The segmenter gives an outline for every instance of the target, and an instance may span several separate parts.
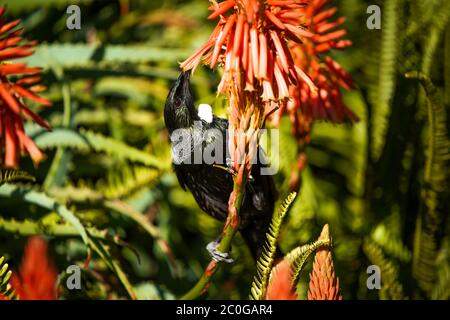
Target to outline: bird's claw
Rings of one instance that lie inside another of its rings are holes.
[[[207,246],[206,248],[214,261],[219,262],[233,263],[234,259],[231,258],[229,253],[220,252],[218,249],[219,242],[216,240],[217,241],[210,242]]]
[[[237,176],[237,172],[234,170],[233,165],[234,161],[231,158],[227,157],[226,160],[227,171],[229,171],[233,176]],[[249,183],[250,182],[254,182],[255,181],[254,177],[250,174],[248,178]]]
[[[227,167],[231,169],[233,166],[233,160],[229,157],[226,158],[226,163]]]

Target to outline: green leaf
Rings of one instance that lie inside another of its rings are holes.
[[[257,262],[257,273],[253,281],[250,295],[250,299],[259,300],[264,299],[270,276],[274,260],[277,247],[277,243],[283,221],[291,205],[295,199],[297,194],[296,192],[292,192],[283,202],[278,212],[273,218],[268,231],[266,234],[267,240],[265,243],[261,256]]]
[[[135,291],[128,278],[124,271],[122,269],[119,263],[111,254],[108,247],[102,242],[96,239],[92,238],[90,240],[90,244],[94,250],[102,259],[107,265],[109,269],[111,269],[118,277],[122,284],[125,288],[130,297],[134,300],[137,298]]]
[[[31,1],[23,0],[15,0],[13,1],[8,1],[8,11],[20,11],[31,10],[36,8],[49,7],[54,7],[63,8],[73,4],[78,5],[85,4],[93,2],[93,0],[35,0]]]
[[[35,178],[26,172],[25,171],[9,169],[0,169],[0,185],[7,183],[12,183],[20,181],[29,181],[34,182]]]
[[[400,300],[404,298],[403,288],[401,284],[398,280],[399,276],[399,271],[398,267],[394,262],[384,255],[382,249],[371,241],[370,239],[366,239],[363,243],[363,250],[366,255],[372,264],[378,266],[381,270],[382,281],[382,285],[379,293],[380,299],[385,300]]]
[[[36,191],[26,187],[21,187],[8,184],[0,186],[0,197],[12,197],[14,196],[19,197],[26,202],[34,204],[38,206],[46,209],[50,211],[54,211],[60,215],[64,220],[68,222],[75,227],[81,237],[86,244],[88,244],[89,240],[86,230],[74,213],[65,206],[59,203],[44,193]]]
[[[108,45],[103,47],[81,44],[40,44],[37,48],[34,54],[22,60],[33,66],[39,66],[45,69],[50,69],[52,66],[57,65],[65,69],[70,68],[89,67],[100,64],[107,65],[122,63],[146,63],[160,61],[167,61],[171,62],[181,60],[190,55],[187,50],[152,47],[147,45]]]
[[[291,251],[286,257],[290,263],[291,267],[293,271],[293,285],[295,286],[298,281],[301,272],[305,263],[310,255],[316,250],[321,247],[328,246],[330,245],[330,241],[326,240],[318,240],[318,241],[298,247]]]
[[[100,191],[107,199],[114,199],[128,197],[132,196],[135,193],[145,187],[150,187],[155,184],[155,182],[159,180],[161,172],[152,168],[137,166],[130,167],[126,165],[123,169],[108,173],[107,179],[99,181],[96,185],[96,189]]]
[[[101,241],[89,235],[88,231],[81,223],[74,213],[67,209],[65,206],[58,203],[53,199],[43,193],[28,189],[24,187],[19,187],[12,185],[6,184],[0,187],[0,197],[7,197],[18,196],[28,203],[32,203],[39,206],[58,213],[63,219],[71,224],[77,231],[89,249],[93,249],[105,262],[110,269],[116,274],[132,299],[137,298],[133,288],[119,264],[109,253],[109,248]]]
[[[439,238],[445,213],[443,212],[444,202],[449,200],[446,195],[447,181],[447,163],[450,156],[450,142],[448,138],[447,121],[446,110],[437,89],[428,77],[422,73],[416,72],[411,72],[404,75],[408,78],[418,79],[424,88],[428,102],[428,149],[427,147],[424,175],[424,182],[421,193],[421,203],[417,220],[414,240],[413,263],[413,275],[417,280],[420,288],[430,297],[437,277],[436,268],[437,253],[439,249]]]
[[[383,9],[383,26],[380,50],[378,61],[378,76],[377,83],[371,95],[370,94],[373,114],[372,119],[372,157],[376,160],[380,158],[385,142],[385,138],[387,130],[388,121],[391,111],[391,101],[394,95],[397,73],[396,75],[397,57],[399,52],[400,44],[399,28],[398,25],[401,18],[400,11],[403,1],[401,0],[391,0],[385,2]]]
[[[70,148],[82,152],[89,152],[91,151],[104,152],[119,159],[128,160],[136,162],[139,162],[148,166],[160,169],[168,169],[171,164],[165,163],[149,154],[128,145],[123,142],[102,135],[91,131],[82,129],[78,132],[69,129],[59,128],[50,132],[42,131],[35,133],[31,136],[39,148],[46,149],[60,147]]]
[[[408,249],[403,243],[402,239],[393,234],[385,223],[381,223],[374,229],[371,235],[372,240],[379,246],[384,249],[385,252],[403,262],[409,262],[411,258],[411,253]]]
[[[5,258],[2,256],[0,256],[0,295],[2,295],[7,298],[12,300],[16,298],[16,295],[9,282],[10,279],[13,272],[9,270],[9,267],[7,263],[5,263]]]

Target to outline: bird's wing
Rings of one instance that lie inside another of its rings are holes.
[[[187,178],[186,174],[184,170],[178,166],[176,166],[174,165],[173,167],[180,185],[184,191],[185,189],[186,191],[187,183]]]

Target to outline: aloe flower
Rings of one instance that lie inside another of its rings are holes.
[[[326,246],[318,250],[316,253],[310,278],[308,296],[308,300],[342,300],[342,298],[339,287],[339,279],[335,275],[334,267],[330,247]],[[329,228],[327,224],[323,228],[318,240],[331,240],[329,233]]]
[[[56,270],[49,258],[47,252],[47,244],[43,239],[37,236],[34,236],[29,239],[25,249],[23,260],[20,267],[20,274],[13,273],[11,280],[11,285],[14,290],[21,300],[53,300],[57,299],[57,279],[58,275]]]
[[[301,174],[306,162],[305,148],[310,142],[310,135],[314,122],[318,120],[330,121],[335,123],[354,122],[358,120],[357,116],[344,104],[341,89],[350,90],[352,87],[352,80],[348,73],[334,60],[328,54],[334,49],[344,49],[352,45],[351,41],[344,38],[348,31],[341,28],[346,19],[343,17],[332,20],[337,11],[337,7],[328,7],[332,0],[311,0],[304,8],[303,14],[299,19],[314,35],[306,38],[302,44],[291,43],[290,48],[294,61],[311,79],[318,90],[313,90],[302,81],[289,87],[290,99],[286,105],[281,105],[280,109],[272,115],[270,120],[273,125],[278,126],[282,115],[287,114],[292,124],[292,131],[298,145],[298,161],[293,167],[290,183],[291,190],[297,190],[300,184]]]
[[[353,122],[358,119],[351,110],[343,103],[341,89],[350,90],[352,86],[352,81],[350,76],[337,62],[327,55],[333,49],[344,49],[352,45],[350,40],[343,39],[348,32],[344,29],[338,29],[345,21],[344,17],[331,20],[337,11],[336,7],[326,8],[332,0],[311,0],[304,13],[304,20],[309,29],[315,35],[306,39],[302,45],[295,44],[291,47],[295,63],[307,73],[317,87],[317,90],[312,90],[302,83],[289,87],[292,98],[287,109],[294,119],[301,112],[305,120],[327,120],[336,123],[340,123],[346,121]]]
[[[0,164],[6,167],[17,167],[19,163],[19,157],[21,152],[25,152],[29,154],[36,165],[44,158],[44,154],[40,151],[32,140],[25,134],[23,123],[23,119],[31,119],[48,130],[51,130],[49,124],[30,109],[26,104],[26,100],[33,101],[38,104],[47,106],[51,105],[49,101],[39,96],[38,93],[44,89],[39,85],[41,68],[29,67],[26,64],[18,62],[12,62],[12,60],[29,56],[33,54],[33,49],[37,42],[27,42],[22,37],[22,29],[17,28],[21,20],[16,20],[8,23],[3,21],[3,16],[5,12],[5,7],[0,7]]]
[[[183,70],[195,69],[201,61],[213,68],[219,64],[224,67],[224,72],[217,92],[227,93],[227,84],[231,83],[235,84],[238,91],[258,92],[263,101],[277,101],[289,98],[289,86],[302,82],[306,83],[313,92],[315,87],[311,80],[299,66],[295,64],[288,43],[302,43],[305,39],[314,36],[297,20],[303,11],[307,1],[286,0],[282,1],[270,0],[263,1],[253,0],[228,0],[223,2],[212,1],[210,19],[219,19],[218,23],[207,42],[189,58],[180,65]]]

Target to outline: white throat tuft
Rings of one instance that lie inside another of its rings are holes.
[[[206,104],[200,104],[198,107],[198,116],[203,120],[208,123],[210,123],[213,121],[213,117],[212,108],[210,105]]]

